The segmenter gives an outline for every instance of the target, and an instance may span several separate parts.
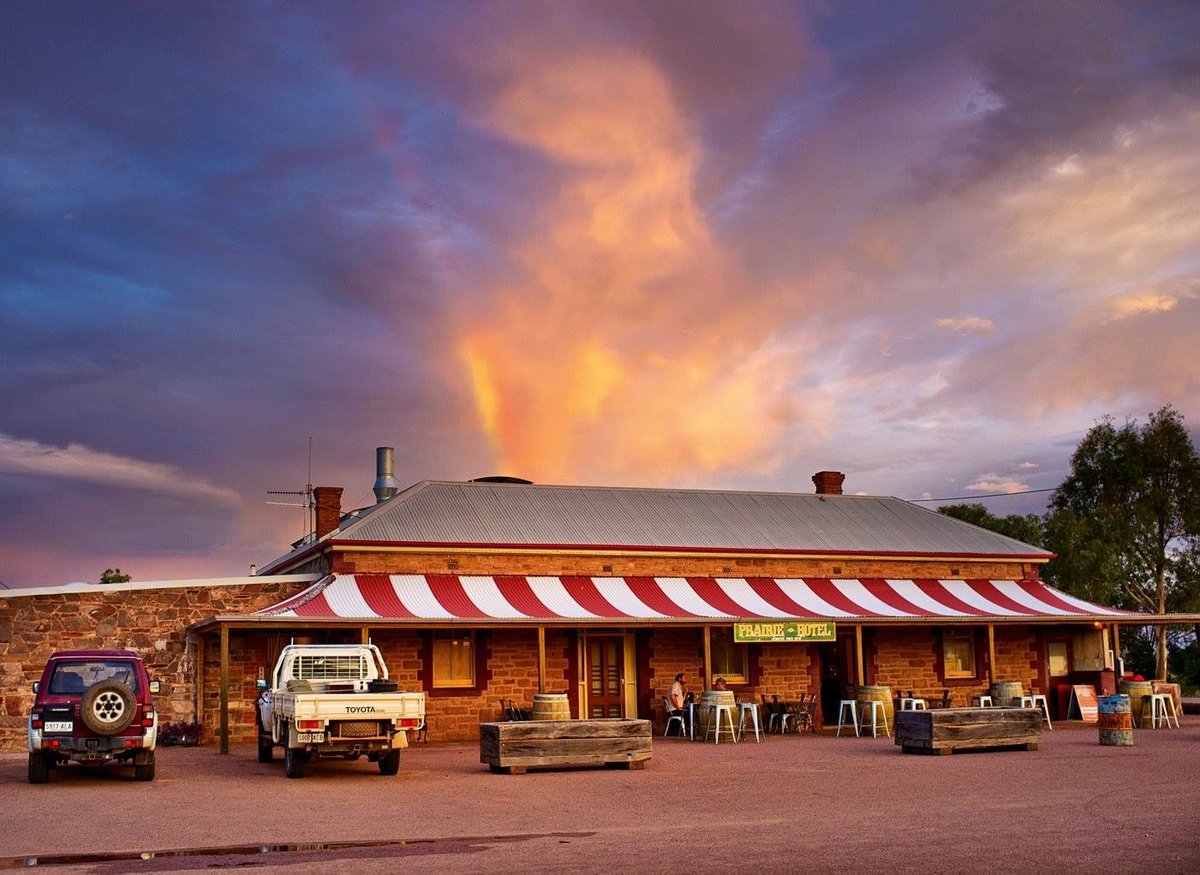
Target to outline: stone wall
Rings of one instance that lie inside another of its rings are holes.
[[[196,714],[196,640],[185,631],[192,624],[218,614],[247,614],[301,591],[309,583],[265,577],[261,582],[152,588],[97,587],[87,590],[0,598],[0,725],[0,751],[25,748],[27,719],[34,697],[31,686],[38,681],[47,658],[58,649],[113,648],[134,650],[143,656],[151,676],[163,684],[163,693],[156,698],[161,723],[193,720]]]
[[[916,696],[935,702],[940,701],[946,687],[936,673],[937,641],[931,629],[906,627],[874,630],[869,648],[870,662],[868,676],[872,684],[891,686],[893,692],[912,690]],[[986,680],[966,686],[959,684],[954,689],[955,704],[967,704],[970,695],[986,685]]]
[[[202,741],[212,742],[219,727],[220,636],[213,626],[201,635],[186,633],[189,626],[214,616],[247,614],[301,591],[309,582],[266,578],[235,583],[151,588],[94,587],[85,591],[0,597],[0,750],[24,748],[26,719],[33,699],[31,688],[51,652],[69,648],[129,648],[144,655],[152,675],[165,685],[157,701],[162,723],[199,719],[203,726]],[[380,648],[401,689],[420,690],[425,686],[428,631],[419,628],[348,626],[272,627],[256,624],[231,627],[229,710],[231,740],[236,743],[254,740],[255,680],[268,675],[280,650],[296,634],[321,643],[358,643],[366,633]],[[458,691],[426,690],[430,736],[435,740],[474,740],[480,723],[501,718],[501,698],[529,707],[538,688],[537,629],[501,627],[480,632],[479,640],[487,665],[477,689]],[[979,680],[943,683],[938,676],[938,637],[934,627],[868,626],[863,647],[868,681],[939,701],[943,689],[951,688],[955,704],[965,705],[988,685],[986,659],[979,661]],[[704,687],[703,630],[672,624],[638,633],[638,710],[662,724],[662,701],[677,671],[687,672],[692,690]],[[820,692],[820,647],[813,644],[751,644],[750,683],[733,688],[741,698],[756,700],[763,694],[794,700],[799,692]],[[1069,628],[996,625],[994,677],[1042,689],[1043,637]],[[577,630],[546,629],[546,690],[568,690],[577,709]]]
[[[544,553],[496,550],[463,550],[443,551],[391,550],[360,551],[339,546],[327,563],[336,574],[370,573],[403,574],[453,573],[467,575],[635,576],[795,577],[836,578],[971,578],[988,579],[1037,577],[1039,565],[1006,560],[937,560],[848,556],[835,559],[797,556],[743,556],[712,554],[658,554],[641,551],[556,551]]]

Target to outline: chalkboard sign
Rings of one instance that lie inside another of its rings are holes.
[[[1072,695],[1070,704],[1068,708],[1068,717],[1072,717],[1077,714],[1084,723],[1098,723],[1098,702],[1095,688],[1089,685],[1074,685],[1072,689]]]

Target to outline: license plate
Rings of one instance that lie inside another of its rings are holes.
[[[300,743],[322,743],[325,739],[325,732],[313,732],[311,733],[297,733],[297,741]]]
[[[73,723],[70,721],[51,721],[44,724],[44,731],[48,733],[70,733],[73,729]]]

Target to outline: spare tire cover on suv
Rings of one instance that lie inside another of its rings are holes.
[[[135,715],[136,701],[132,690],[126,685],[114,680],[107,680],[98,683],[88,688],[84,694],[81,703],[81,717],[85,725],[94,732],[101,735],[114,735],[122,731],[130,725]]]

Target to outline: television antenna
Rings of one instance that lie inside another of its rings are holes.
[[[278,496],[278,498],[268,498],[265,503],[269,505],[304,508],[305,530],[305,537],[315,532],[315,505],[312,481],[312,435],[308,440],[308,472],[307,481],[304,489],[291,491],[279,490],[267,490],[267,496]]]

